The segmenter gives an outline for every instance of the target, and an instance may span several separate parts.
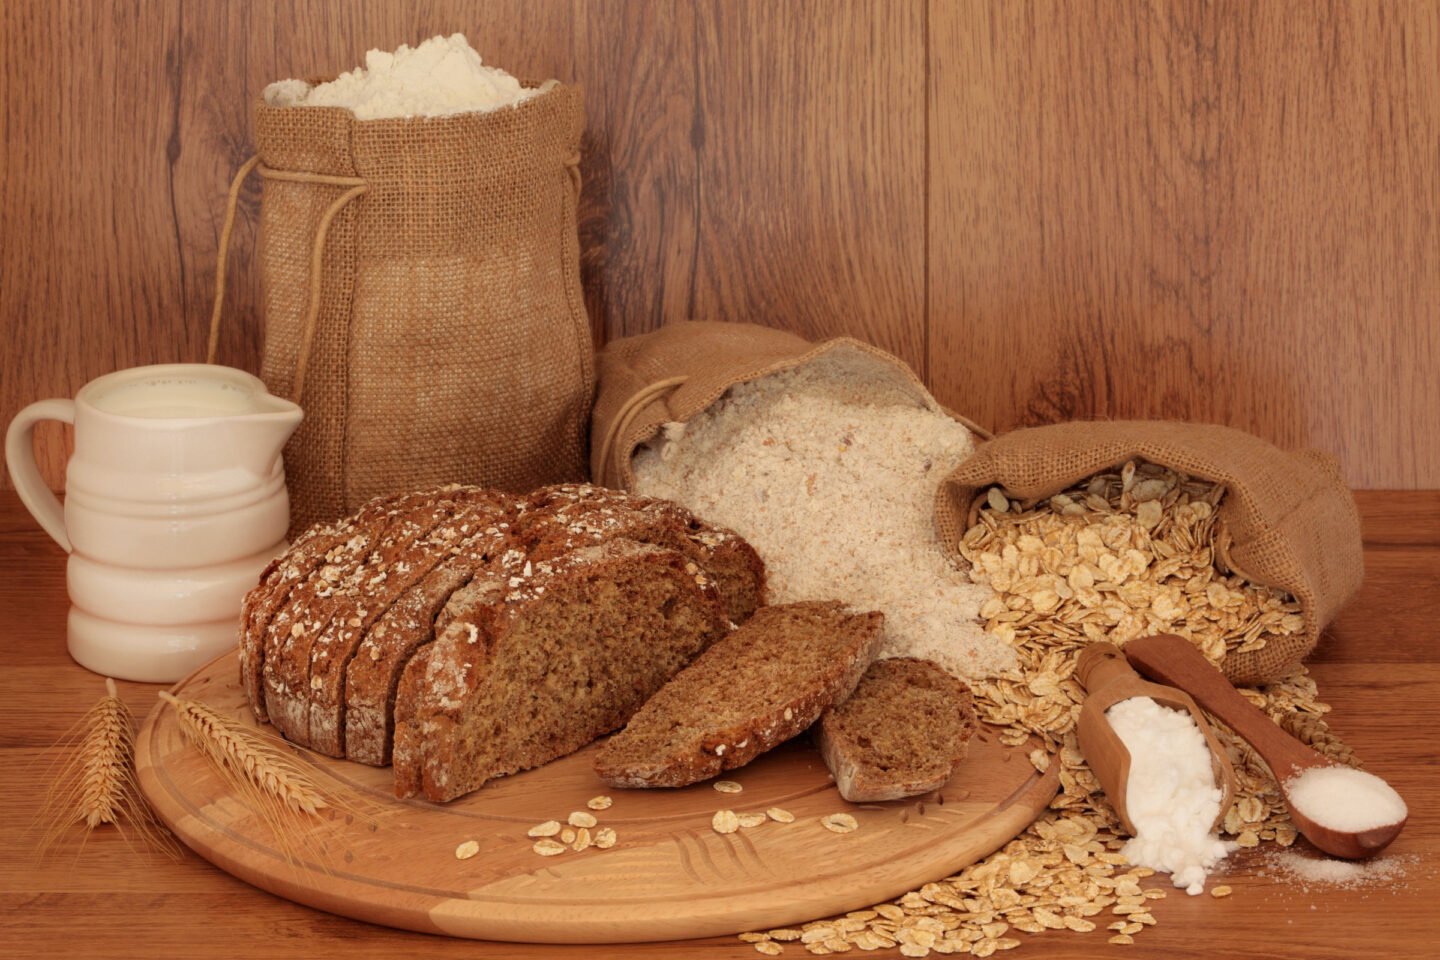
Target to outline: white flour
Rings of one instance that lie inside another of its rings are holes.
[[[372,49],[366,55],[365,66],[343,74],[332,81],[312,87],[304,81],[292,79],[269,84],[263,93],[267,103],[277,106],[323,106],[349,108],[359,120],[444,116],[458,113],[491,111],[516,105],[545,91],[547,87],[528,89],[506,71],[484,65],[479,54],[471,48],[464,36],[457,33],[447,38],[436,36],[413,48],[403,45],[392,53]]]
[[[662,439],[635,456],[636,493],[680,501],[705,520],[736,530],[756,548],[767,565],[772,603],[831,598],[885,614],[883,657],[910,656],[933,660],[963,680],[990,676],[1015,666],[1013,650],[985,632],[978,620],[979,606],[994,594],[988,586],[970,583],[943,554],[933,527],[933,500],[941,479],[974,450],[969,432],[937,408],[924,406],[918,398],[904,401],[893,371],[861,352],[838,348],[801,367],[738,386],[687,425],[669,424]]]
[[[1226,846],[1210,831],[1220,812],[1222,792],[1215,782],[1208,743],[1189,713],[1162,706],[1148,697],[1134,697],[1112,705],[1105,714],[1129,752],[1131,761],[1126,793],[1126,808],[1137,833],[1121,851],[1131,864],[1171,873],[1172,883],[1194,896],[1202,892],[1208,871],[1226,856]]]

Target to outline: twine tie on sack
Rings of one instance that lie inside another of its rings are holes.
[[[514,490],[584,479],[591,403],[595,387],[592,334],[581,294],[575,196],[584,108],[578,90],[557,83],[512,110],[464,113],[425,119],[360,120],[348,111],[255,104],[256,171],[265,177],[254,255],[263,296],[257,307],[264,334],[258,372],[272,394],[299,401],[306,415],[283,452],[293,536],[313,524],[340,518],[375,496],[454,482]],[[231,192],[230,207],[238,210],[240,184]]]
[[[575,196],[578,200],[582,190],[582,177],[580,169],[581,156],[578,151],[565,160],[564,164]]]
[[[251,172],[258,170],[262,178],[294,182],[352,187],[334,201],[321,215],[312,245],[307,306],[297,355],[291,399],[298,404],[301,400],[309,361],[321,306],[322,268],[325,244],[332,221],[345,206],[368,190],[368,183],[362,178],[279,170],[262,165],[258,153],[245,162],[232,180],[227,197],[224,220],[217,253],[216,286],[213,303],[206,363],[216,363],[220,322],[223,307],[228,249],[233,231],[240,189]]]
[[[619,483],[620,475],[618,467],[612,468],[610,456],[615,441],[627,431],[645,405],[665,393],[683,384],[688,380],[688,376],[676,376],[651,383],[628,398],[622,406],[601,441],[599,459],[603,475],[595,479],[605,486],[607,478]]]

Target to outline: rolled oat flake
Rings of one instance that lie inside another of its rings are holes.
[[[1404,801],[1388,783],[1370,773],[1344,766],[1312,767],[1300,775],[1287,781],[1285,787],[1289,800],[1300,813],[1320,826],[1337,831],[1358,832],[1399,823],[1408,816],[1408,808]]]

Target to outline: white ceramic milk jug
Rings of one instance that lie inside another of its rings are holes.
[[[204,363],[138,367],[103,376],[82,387],[73,400],[42,400],[23,409],[9,425],[5,449],[10,475],[21,500],[40,524],[68,553],[68,652],[83,667],[116,678],[153,682],[176,681],[236,644],[240,602],[267,563],[284,547],[289,507],[280,452],[303,416],[298,405],[269,395],[260,379],[238,370]],[[74,423],[74,449],[67,468],[64,511],[36,468],[32,440],[35,423],[48,419]]]

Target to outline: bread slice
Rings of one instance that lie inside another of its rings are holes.
[[[434,642],[416,651],[404,669],[396,696],[393,762],[397,797],[421,794],[433,801],[446,801],[473,791],[492,778],[534,767],[576,750],[621,725],[676,672],[724,633],[727,621],[718,595],[707,577],[686,571],[687,559],[675,551],[627,540],[613,540],[547,561],[509,560],[479,576],[450,599],[447,622]]]
[[[316,747],[311,735],[312,664],[316,658],[327,658],[332,646],[347,643],[367,614],[375,594],[383,595],[393,564],[410,550],[414,543],[450,517],[457,504],[439,490],[418,502],[399,500],[385,513],[383,522],[330,552],[330,562],[322,566],[308,583],[293,590],[288,605],[277,614],[270,630],[262,673],[265,707],[271,724],[291,742],[301,746]]]
[[[510,519],[503,519],[473,532],[436,565],[373,624],[345,669],[345,752],[347,759],[378,766],[389,764],[393,743],[393,712],[402,671],[415,652],[435,640],[439,622],[453,596],[514,547]]]
[[[597,753],[594,769],[605,782],[618,787],[676,787],[690,784],[741,766],[809,727],[827,707],[848,697],[871,662],[882,640],[882,613],[854,613],[835,601],[811,601],[763,608],[668,683],[630,721],[623,732],[611,738]]]
[[[247,593],[242,602],[240,641],[240,683],[258,719],[268,720],[263,689],[263,667],[269,634],[275,617],[286,608],[293,592],[306,584],[329,559],[333,552],[358,536],[368,536],[370,529],[379,523],[400,498],[374,500],[354,515],[326,524],[316,524],[300,535],[283,555],[277,558],[262,571],[258,585]]]
[[[877,660],[864,675],[854,693],[841,704],[825,712],[813,730],[816,742],[843,798],[851,802],[887,801],[925,793],[943,787],[966,754],[977,724],[971,692],[965,684],[931,661],[907,658]]]
[[[419,523],[397,538],[392,551],[377,551],[362,593],[343,596],[327,627],[312,643],[308,688],[309,748],[330,756],[345,757],[346,671],[360,643],[372,626],[406,594],[473,534],[503,522],[510,512],[509,498],[499,492],[473,487],[459,487],[443,491],[432,509],[419,512]],[[430,516],[442,518],[426,531],[425,526]]]
[[[549,560],[576,549],[616,539],[628,539],[670,548],[683,554],[715,583],[732,623],[743,623],[765,601],[765,564],[750,544],[732,531],[705,523],[679,504],[587,484],[564,484],[541,488],[529,496],[517,531],[531,560]]]

